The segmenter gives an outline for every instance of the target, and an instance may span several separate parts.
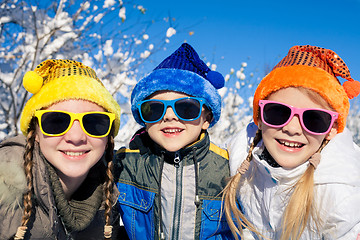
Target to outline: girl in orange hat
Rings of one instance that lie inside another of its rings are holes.
[[[229,142],[230,165],[232,176],[224,191],[225,210],[228,222],[235,236],[244,236],[242,228],[247,228],[251,230],[254,238],[277,239],[285,240],[292,239],[355,239],[360,236],[360,149],[352,140],[352,135],[345,126],[349,108],[349,99],[358,95],[360,91],[360,83],[351,78],[347,67],[341,58],[331,50],[306,45],[292,47],[289,52],[261,82],[254,95],[253,122]],[[336,76],[341,76],[347,80],[342,86]]]

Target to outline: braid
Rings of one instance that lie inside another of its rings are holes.
[[[242,236],[243,234],[242,228],[244,227],[260,235],[261,235],[255,228],[246,218],[238,207],[237,200],[237,191],[242,175],[239,171],[229,181],[224,189],[223,199],[226,218],[231,231],[235,238],[238,239],[238,235]],[[256,134],[251,145],[247,156],[244,161],[250,162],[252,158],[252,152],[255,147],[260,141],[262,137],[261,130],[257,130]],[[233,217],[235,217],[238,226],[234,223]]]
[[[247,158],[246,157],[246,161],[250,162],[252,158],[252,152],[254,148],[255,148],[262,138],[262,133],[260,129],[258,129],[255,135],[252,143],[251,143]]]
[[[27,138],[24,155],[24,169],[27,182],[27,192],[23,196],[24,211],[21,222],[21,226],[18,229],[14,239],[23,239],[27,229],[27,225],[30,219],[32,212],[33,205],[32,200],[33,178],[32,172],[33,164],[33,153],[35,144],[36,128],[36,122],[34,117],[30,123]]]
[[[105,224],[104,235],[105,239],[111,239],[112,232],[111,219],[112,202],[113,188],[114,181],[113,174],[113,158],[114,152],[113,154],[114,146],[114,130],[112,127],[112,131],[109,135],[108,142],[108,144],[105,157],[107,162],[107,167],[105,175],[104,192],[106,198],[105,201]]]

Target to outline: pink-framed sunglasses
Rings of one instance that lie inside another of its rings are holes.
[[[263,123],[271,127],[280,128],[288,124],[291,120],[295,114],[299,116],[300,122],[302,127],[308,132],[314,135],[320,135],[327,134],[330,130],[333,124],[338,117],[339,113],[323,109],[307,108],[297,108],[280,102],[265,100],[260,100],[259,103],[261,114],[261,118]]]

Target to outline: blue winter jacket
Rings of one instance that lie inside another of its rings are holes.
[[[130,239],[227,239],[234,239],[221,211],[221,193],[229,176],[228,156],[227,151],[220,148],[211,143],[207,133],[202,134],[201,139],[195,143],[175,153],[166,151],[152,141],[145,131],[141,129],[135,134],[133,139],[130,143],[130,149],[122,148],[117,152],[115,163],[115,177],[120,194],[118,201],[123,222]]]

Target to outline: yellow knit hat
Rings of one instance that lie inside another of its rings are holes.
[[[290,49],[288,55],[281,60],[267,76],[265,76],[256,89],[253,102],[253,121],[258,125],[259,111],[259,100],[266,99],[271,93],[287,87],[302,87],[307,88],[316,92],[327,101],[334,110],[340,114],[337,120],[339,133],[343,131],[346,125],[346,120],[349,110],[350,105],[349,100],[357,96],[360,91],[360,82],[353,80],[350,75],[348,68],[344,62],[336,53],[331,50],[313,46],[306,45],[304,46],[295,46]],[[335,77],[340,76],[347,80],[342,86],[340,81]]]
[[[114,124],[116,137],[120,124],[120,107],[116,101],[97,77],[95,71],[79,62],[71,60],[46,60],[38,65],[34,71],[30,71],[26,73],[23,79],[23,85],[27,91],[33,94],[33,95],[27,102],[22,112],[20,123],[20,128],[23,134],[27,135],[30,122],[34,116],[36,111],[50,106],[53,104],[66,100],[74,99],[90,101],[99,105],[109,112],[113,113],[116,115]]]

